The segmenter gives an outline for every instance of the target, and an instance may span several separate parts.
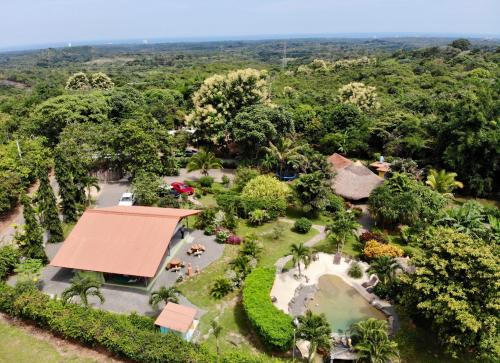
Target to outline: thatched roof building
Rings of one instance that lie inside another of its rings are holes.
[[[380,185],[384,180],[378,176],[360,162],[358,161],[354,162],[336,153],[327,158],[336,174],[332,181],[332,187],[337,194],[349,200],[356,201],[362,200],[368,198],[373,189]]]

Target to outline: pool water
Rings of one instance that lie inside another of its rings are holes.
[[[314,294],[314,299],[309,302],[308,308],[315,313],[324,313],[331,326],[332,332],[343,333],[354,323],[370,318],[385,320],[386,318],[383,313],[371,305],[352,287],[343,281],[340,277],[332,275],[324,275],[319,278],[318,286],[319,290]]]

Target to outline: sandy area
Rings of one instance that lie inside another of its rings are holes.
[[[339,276],[348,284],[354,288],[368,301],[374,305],[378,305],[382,307],[390,306],[389,302],[380,299],[374,294],[367,292],[365,288],[360,285],[363,283],[369,281],[369,277],[366,271],[369,266],[366,262],[358,262],[364,273],[362,278],[358,279],[351,278],[347,273],[350,263],[345,262],[344,257],[339,264],[333,264],[333,255],[322,253],[318,253],[318,260],[313,262],[305,269],[301,266],[303,276],[300,280],[294,276],[298,274],[298,268],[289,269],[289,271],[277,274],[271,292],[271,296],[276,297],[275,306],[284,312],[289,313],[289,303],[294,296],[297,288],[301,285],[317,285],[320,277],[323,275],[328,274]]]

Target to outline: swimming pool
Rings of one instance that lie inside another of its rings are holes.
[[[319,290],[314,295],[314,299],[308,303],[308,308],[315,313],[324,313],[332,328],[332,332],[343,333],[354,323],[370,318],[385,320],[386,316],[380,311],[374,307],[352,287],[343,281],[340,277],[333,275],[324,275],[319,278],[318,285]]]

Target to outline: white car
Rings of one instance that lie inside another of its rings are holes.
[[[119,201],[118,206],[132,206],[134,203],[134,194],[130,192],[127,192],[123,193]]]

